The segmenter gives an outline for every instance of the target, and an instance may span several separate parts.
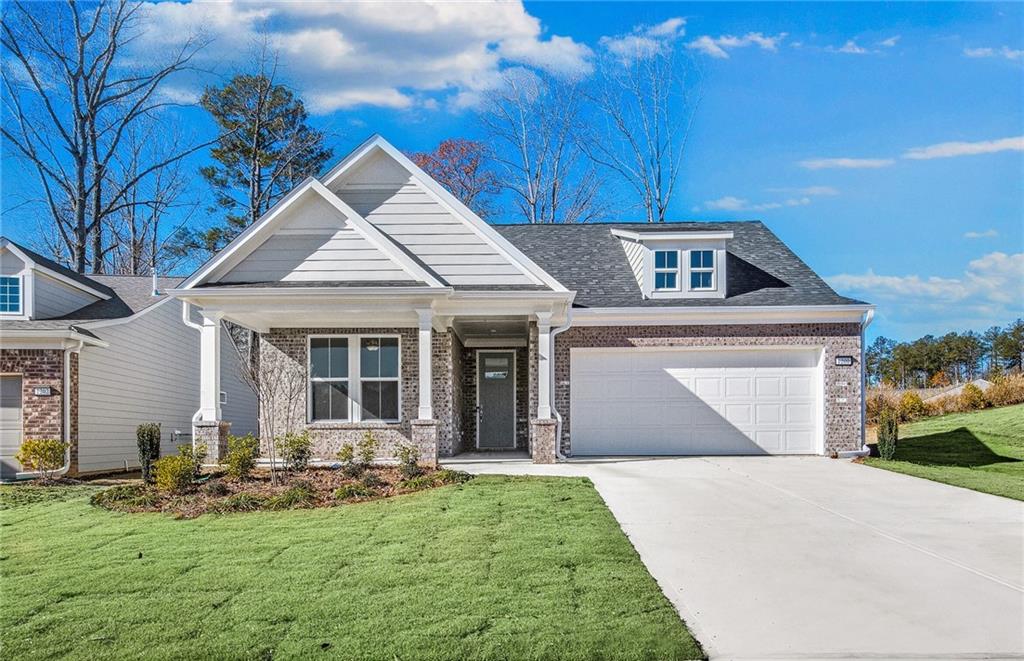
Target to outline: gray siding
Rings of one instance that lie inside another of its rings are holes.
[[[101,299],[71,287],[38,272],[35,272],[33,285],[34,305],[34,318],[39,319],[47,319],[59,317],[69,314]]]
[[[403,269],[351,227],[341,213],[317,195],[312,194],[307,198],[290,209],[277,232],[219,280],[223,282],[322,281],[414,281]]]
[[[87,347],[81,352],[79,402],[79,467],[82,472],[109,470],[138,465],[135,429],[142,422],[159,422],[162,428],[162,455],[177,452],[172,437],[174,429],[183,432],[182,442],[190,442],[191,418],[199,406],[199,333],[181,323],[181,303],[173,300],[127,323],[99,328],[94,331],[110,344],[109,348]],[[238,379],[237,357],[230,337],[225,330],[222,339],[221,381],[228,402],[224,409],[225,419],[233,423],[232,433],[243,434],[256,429],[256,406],[254,393]]]
[[[17,256],[5,248],[0,253],[0,275],[16,275],[22,271],[25,267],[25,263]]]
[[[334,192],[379,229],[404,247],[451,284],[533,284],[532,280],[481,237],[467,224],[452,214],[415,181],[407,171],[385,154],[378,153],[333,186]]]

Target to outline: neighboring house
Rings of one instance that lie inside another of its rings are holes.
[[[525,226],[486,224],[381,137],[373,137],[321,178],[305,181],[170,294],[196,307],[203,320],[201,410],[195,433],[219,453],[232,419],[217,398],[221,327],[226,320],[256,330],[262,363],[301,374],[303,393],[268,405],[277,420],[291,420],[289,428],[310,430],[318,457],[331,458],[343,443],[357,441],[369,429],[382,443],[381,455],[392,456],[396,443],[416,442],[426,460],[474,450],[528,450],[536,462],[552,462],[560,456],[643,454],[818,454],[859,451],[863,444],[863,331],[873,306],[838,295],[759,222]]]
[[[5,238],[0,240],[0,479],[30,477],[14,457],[23,438],[60,438],[70,443],[65,472],[71,475],[112,471],[139,466],[135,428],[146,421],[162,424],[162,453],[173,453],[177,442],[190,442],[192,418],[199,405],[199,333],[182,322],[182,303],[167,296],[162,289],[176,285],[182,279],[79,274]],[[232,417],[239,432],[256,431],[255,395],[238,377],[238,360],[230,351],[221,355],[223,411]],[[225,331],[224,343],[232,343]]]

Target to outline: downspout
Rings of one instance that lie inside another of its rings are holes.
[[[870,308],[865,312],[861,327],[861,337],[860,342],[861,354],[860,358],[861,372],[861,401],[860,405],[861,421],[861,437],[862,445],[861,452],[867,453],[869,450],[866,441],[866,405],[867,387],[866,366],[865,362],[866,352],[865,340],[866,336],[866,329],[870,324],[874,316],[874,308]]]
[[[190,319],[191,304],[185,301],[182,301],[182,320],[185,325],[196,330],[198,332],[202,332],[202,326]],[[193,415],[191,419],[193,426],[198,422],[201,416],[202,409],[199,407]],[[193,434],[192,443],[194,447],[195,444],[195,439]]]
[[[572,319],[571,302],[567,310],[567,318],[565,324],[551,330],[550,335],[549,360],[551,364],[550,369],[550,378],[549,395],[551,399],[549,403],[556,420],[556,440],[555,447],[556,459],[564,461],[567,457],[561,452],[561,442],[563,419],[558,410],[555,404],[556,396],[556,389],[555,340],[556,336],[571,327]]]

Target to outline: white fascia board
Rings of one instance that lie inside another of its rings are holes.
[[[32,270],[36,271],[74,288],[87,293],[103,300],[109,300],[111,296],[82,283],[67,276],[37,263],[15,245],[5,238],[0,238],[0,247],[7,249],[17,256],[25,265],[25,270]]]
[[[717,325],[741,323],[757,324],[812,323],[860,323],[865,313],[875,307],[868,305],[829,305],[825,306],[714,306],[659,308],[579,308],[572,311],[572,325],[587,326],[666,325]]]
[[[79,322],[76,326],[89,329],[100,328],[125,324],[135,320],[161,307],[174,299],[166,295],[160,300],[145,308],[129,316],[112,319]]]
[[[730,231],[691,231],[669,232],[638,232],[613,228],[609,231],[615,236],[638,242],[657,241],[711,241],[730,240],[734,238],[734,233]]]
[[[282,298],[311,297],[326,299],[355,298],[421,297],[432,298],[449,295],[453,289],[449,287],[396,286],[390,287],[250,287],[243,288],[226,286],[224,287],[207,287],[187,289],[182,288],[165,290],[169,296],[189,301],[221,299],[256,298],[278,299]]]
[[[80,342],[90,346],[108,347],[109,343],[94,337],[77,332],[70,329],[48,329],[42,330],[20,329],[4,329],[2,343],[3,348],[71,348]]]
[[[324,177],[324,185],[328,187],[356,164],[375,149],[379,149],[388,155],[405,168],[416,181],[440,204],[457,217],[462,219],[479,237],[517,266],[523,273],[537,284],[544,284],[557,291],[568,291],[564,286],[490,226],[401,152],[379,135],[375,134],[346,157]]]

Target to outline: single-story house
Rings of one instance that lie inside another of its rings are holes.
[[[254,330],[259,364],[283,383],[297,376],[298,386],[260,406],[264,424],[271,415],[279,429],[311,432],[316,456],[327,459],[371,430],[388,457],[400,443],[416,443],[425,461],[471,451],[527,450],[536,462],[591,455],[825,454],[861,451],[863,445],[864,329],[874,310],[869,304],[838,295],[761,222],[545,225],[489,225],[382,138],[375,135],[320,178],[307,179],[169,294],[196,309],[202,320],[200,411],[194,433],[218,453],[236,424],[218,396],[224,322]]]
[[[177,443],[190,443],[192,419],[199,407],[199,332],[183,323],[183,304],[164,293],[182,279],[80,274],[6,238],[0,237],[0,480],[32,477],[14,458],[24,438],[60,438],[69,444],[63,472],[70,475],[115,471],[139,466],[135,429],[143,422],[161,423],[162,454],[173,453]],[[255,393],[240,379],[240,359],[226,351],[220,358],[221,384],[219,402],[240,433],[257,430]],[[221,331],[225,345],[234,346],[226,330]]]

